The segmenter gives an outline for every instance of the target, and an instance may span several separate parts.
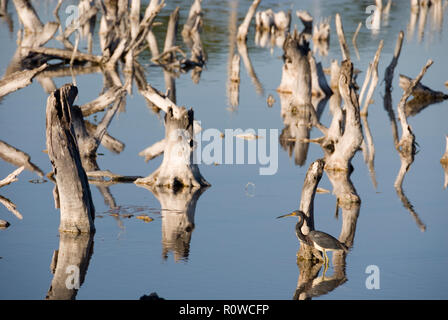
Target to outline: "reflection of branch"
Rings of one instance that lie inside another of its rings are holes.
[[[429,67],[432,65],[433,61],[429,60],[428,61],[419,74],[415,79],[411,81],[409,85],[404,92],[398,105],[398,113],[402,130],[402,135],[398,144],[396,144],[396,148],[399,154],[401,161],[401,167],[394,184],[397,193],[404,205],[410,212],[414,218],[421,231],[425,231],[425,226],[420,220],[409,201],[404,194],[402,188],[402,184],[406,173],[413,162],[416,150],[415,143],[415,137],[407,121],[405,113],[405,108],[406,102],[412,93],[415,87],[417,86]]]
[[[229,65],[229,76],[227,84],[227,91],[228,101],[231,107],[234,108],[238,106],[239,102],[240,75],[240,57],[238,54],[234,54]]]
[[[368,108],[371,102],[373,94],[378,82],[378,66],[380,54],[383,47],[383,40],[381,40],[375,55],[373,61],[369,66],[362,88],[359,98],[359,105],[361,105],[363,101],[362,101],[364,92],[369,82],[370,84],[366,97],[364,101],[364,107],[360,113],[362,122],[365,129],[365,134],[368,148],[362,149],[367,162],[371,178],[375,189],[376,189],[377,185],[375,174],[374,166],[375,150],[372,135],[369,126],[367,116],[368,118]]]
[[[441,165],[444,170],[445,175],[444,184],[444,188],[446,189],[448,185],[448,136],[446,136],[446,147],[445,152],[440,161]]]
[[[386,69],[384,78],[385,84],[384,109],[388,112],[390,122],[391,122],[394,145],[398,145],[398,131],[396,122],[395,115],[392,105],[392,82],[395,68],[398,62],[398,59],[400,55],[404,36],[404,32],[400,30],[396,44],[392,61]]]
[[[405,107],[405,111],[406,117],[413,116],[417,114],[429,105],[443,101],[448,99],[448,95],[442,92],[433,90],[430,88],[420,83],[418,83],[412,91],[412,95],[414,96],[414,99],[408,102]],[[412,80],[412,79],[404,75],[400,75],[399,84],[402,89],[405,90],[408,88]]]
[[[237,44],[238,51],[242,59],[247,72],[255,86],[256,91],[259,95],[263,95],[264,94],[264,90],[262,85],[259,80],[256,74],[251,61],[249,57],[248,52],[247,46],[245,42],[238,41]]]
[[[377,184],[375,171],[374,167],[375,149],[372,136],[368,122],[367,116],[365,115],[361,115],[361,118],[363,126],[365,130],[364,132],[367,141],[368,151],[365,151],[368,153],[367,158],[367,162],[370,175],[375,189],[377,188]]]
[[[353,46],[355,50],[355,52],[357,56],[358,60],[360,60],[360,57],[356,41],[358,34],[362,26],[362,22],[360,22],[353,36],[352,40]]]
[[[401,161],[401,166],[398,174],[394,184],[395,189],[399,197],[402,202],[404,207],[408,210],[418,226],[423,233],[426,229],[425,224],[421,221],[417,213],[412,205],[404,193],[402,186],[405,175],[412,163],[414,159],[414,155],[408,154],[402,154],[400,151],[399,153]]]
[[[411,0],[410,16],[409,21],[407,28],[407,35],[408,41],[410,38],[411,40],[413,36],[415,31],[415,27],[417,19],[419,12],[419,0]]]
[[[19,219],[21,220],[24,218],[16,208],[16,206],[13,202],[6,198],[0,195],[0,203],[1,203],[12,213]]]

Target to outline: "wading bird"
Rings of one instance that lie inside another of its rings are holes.
[[[325,251],[334,251],[343,250],[344,252],[348,252],[347,246],[332,236],[324,232],[314,230],[309,232],[309,234],[305,235],[302,233],[301,228],[305,220],[305,216],[303,212],[299,210],[296,210],[291,213],[287,214],[278,217],[276,219],[291,216],[298,216],[298,221],[295,226],[296,234],[300,241],[305,243],[313,247],[322,252],[323,252],[325,266],[328,262],[328,257]]]

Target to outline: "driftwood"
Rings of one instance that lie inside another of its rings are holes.
[[[338,37],[342,54],[343,60],[350,60],[350,54],[348,46],[345,37],[342,22],[340,15],[340,14],[337,13],[335,17],[336,32],[337,32]]]
[[[17,176],[23,171],[25,167],[23,166],[21,166],[6,177],[4,179],[0,180],[0,188],[10,184],[14,182],[18,181]]]
[[[137,179],[143,177],[139,176],[126,176],[115,174],[107,170],[106,171],[102,170],[97,170],[95,171],[87,171],[86,173],[88,177],[97,181],[105,181],[119,183],[128,183],[133,182]]]
[[[32,82],[33,78],[49,66],[46,64],[31,70],[18,71],[14,73],[7,76],[0,80],[0,98],[10,93],[23,88],[27,86]]]
[[[111,136],[106,132],[101,140],[101,143],[105,148],[114,153],[117,154],[121,153],[124,150],[125,144],[117,139]],[[94,135],[94,134],[97,130],[97,125],[93,124],[86,120],[84,122],[87,131],[89,135]]]
[[[165,52],[173,48],[175,45],[177,33],[179,16],[179,7],[175,7],[177,8],[171,13],[170,18],[168,24],[165,40],[164,47],[164,52]],[[174,56],[171,52],[170,54],[165,54],[164,57],[164,61],[169,62],[167,63],[172,62],[173,58],[174,60]]]
[[[247,13],[243,22],[239,27],[238,29],[237,38],[239,42],[246,42],[249,28],[251,21],[259,4],[261,0],[254,0],[250,7],[249,8]]]
[[[193,0],[193,4],[191,5],[188,17],[183,27],[182,33],[182,37],[185,39],[190,37],[191,30],[192,30],[198,16],[200,16],[202,12],[201,4],[202,0]]]
[[[90,102],[81,106],[80,108],[83,116],[88,116],[95,113],[102,111],[108,107],[112,103],[118,99],[122,98],[126,92],[123,87],[114,86],[107,91],[102,95]]]
[[[56,32],[58,27],[58,23],[54,22],[49,22],[45,25],[41,22],[34,9],[28,0],[15,0],[13,1],[20,20],[24,27],[24,38],[21,43],[23,47],[31,46],[36,47],[43,45],[51,39]]]
[[[63,60],[69,61],[73,59],[77,61],[86,62],[90,62],[98,64],[102,64],[104,61],[103,57],[85,53],[83,53],[76,51],[75,54],[72,50],[52,48],[40,47],[33,48],[29,47],[29,51],[32,52],[41,54],[49,57],[50,58],[59,58]]]
[[[20,220],[24,219],[23,218],[22,214],[18,211],[16,205],[10,200],[0,195],[0,203],[2,203],[5,207],[7,209],[12,213]]]
[[[32,172],[36,172],[40,177],[44,176],[44,172],[41,169],[31,162],[30,157],[28,154],[18,149],[1,140],[0,141],[0,158],[7,162],[19,167],[23,166],[26,169]]]
[[[88,182],[87,177],[83,168],[72,122],[72,105],[77,93],[77,88],[72,85],[66,85],[61,88],[50,95],[47,101],[46,123],[47,148],[49,157],[53,167],[57,185],[57,191],[61,213],[60,232],[84,233],[94,232],[95,228],[93,222],[95,212]]]
[[[51,264],[50,269],[53,274],[53,278],[49,289],[46,296],[46,300],[75,300],[78,290],[84,281],[93,251],[93,235],[89,234],[74,234],[60,233],[59,249],[54,251]]]

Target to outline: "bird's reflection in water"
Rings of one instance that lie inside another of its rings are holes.
[[[93,241],[93,234],[82,234],[60,233],[59,249],[54,251],[50,269],[54,275],[50,287],[46,296],[46,300],[75,300],[79,289],[84,281],[93,251],[94,242]]]
[[[297,286],[293,298],[295,300],[306,300],[324,295],[329,293],[347,281],[346,272],[346,260],[348,251],[343,250],[333,251],[332,256],[332,261],[333,273],[330,274],[329,269],[322,260],[316,259],[303,259],[303,254],[300,249],[297,253],[297,263],[299,270],[299,276]],[[352,248],[355,233],[357,217],[359,213],[359,206],[355,206],[356,215],[345,213],[343,208],[343,224],[339,240],[340,242],[345,244],[347,248]]]
[[[299,268],[300,272],[297,287],[293,296],[293,300],[309,300],[329,293],[347,281],[345,270],[345,253],[335,253],[333,255],[333,263],[334,271],[332,275],[328,275],[328,272],[323,272],[321,276],[318,276],[323,264],[321,261],[314,263],[310,260],[298,259],[297,264]]]
[[[151,191],[161,204],[162,226],[162,255],[164,260],[167,260],[170,252],[172,252],[175,262],[187,261],[190,253],[190,243],[195,224],[194,220],[197,201],[202,194],[208,187],[196,188],[191,188],[185,187],[178,190],[162,187],[151,187],[141,185]]]

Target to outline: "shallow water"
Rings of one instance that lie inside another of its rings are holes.
[[[278,172],[270,176],[259,175],[259,165],[200,165],[201,174],[212,184],[197,201],[188,253],[163,252],[162,222],[172,212],[163,213],[159,201],[150,191],[132,184],[117,184],[109,187],[117,207],[112,210],[95,186],[91,187],[97,218],[92,257],[77,299],[137,299],[144,294],[154,292],[167,299],[292,299],[300,273],[295,258],[299,245],[294,232],[294,219],[279,221],[275,217],[298,208],[304,177],[310,163],[324,155],[319,145],[310,144],[305,164],[299,167],[278,144]],[[407,28],[410,10],[408,1],[394,1],[387,24],[375,35],[363,25],[357,39],[360,61],[356,57],[351,39],[358,23],[366,20],[365,9],[372,1],[310,1],[262,1],[258,9],[288,10],[307,9],[315,19],[332,16],[329,56],[314,55],[327,69],[332,59],[341,59],[334,23],[334,14],[340,12],[355,68],[362,70],[357,82],[362,84],[368,64],[373,58],[380,39],[384,39],[384,48],[379,61],[379,83],[370,106],[368,118],[376,149],[375,165],[378,188],[374,188],[361,152],[357,153],[352,162],[354,169],[351,179],[362,201],[353,246],[346,260],[346,282],[319,299],[448,299],[448,281],[442,274],[448,262],[447,201],[443,171],[439,161],[444,152],[448,103],[444,102],[430,106],[409,120],[419,146],[417,155],[403,182],[404,192],[427,229],[423,233],[395,193],[394,182],[400,166],[400,159],[394,147],[388,116],[383,107],[384,71],[391,61],[398,32]],[[277,90],[281,78],[282,50],[256,47],[252,25],[247,43],[249,55],[265,94],[259,96],[242,62],[239,107],[233,111],[228,110],[226,91],[228,51],[228,24],[232,3],[207,0],[202,3],[204,14],[203,44],[208,55],[207,65],[198,84],[193,83],[188,73],[176,79],[177,103],[193,108],[204,129],[215,128],[223,132],[226,128],[284,129]],[[0,231],[0,299],[45,299],[53,277],[50,268],[53,252],[59,245],[59,211],[54,208],[51,180],[41,184],[28,182],[39,177],[35,173],[24,171],[17,182],[0,190],[0,194],[14,202],[24,218],[19,221],[1,205],[0,217],[12,223],[8,229]],[[99,168],[121,174],[147,176],[160,165],[161,157],[146,163],[137,153],[165,136],[163,123],[147,106],[145,101],[134,86],[133,94],[127,97],[126,111],[116,115],[107,132],[126,144],[121,154],[113,154],[102,146],[97,151]],[[0,139],[30,155],[32,161],[46,173],[52,169],[45,150],[45,110],[47,95],[36,79],[30,86],[4,97],[0,102]],[[428,15],[423,40],[418,40],[418,24],[412,39],[406,34],[394,79],[392,99],[395,110],[402,93],[398,85],[398,74],[415,77],[429,58],[435,61],[421,82],[435,90],[446,91],[448,38],[446,11],[441,32],[433,31],[432,17]],[[334,218],[335,198],[331,193],[315,195],[315,228],[339,236],[342,220]],[[15,26],[12,34],[4,21],[0,26],[0,74],[4,73],[16,49],[17,16],[11,2],[9,9]],[[77,104],[89,102],[99,95],[103,86],[103,77],[100,73],[76,76],[79,93]],[[164,92],[163,71],[157,67],[149,67],[149,52],[140,56],[140,62],[146,66],[147,82]],[[366,268],[374,264],[380,269],[380,290],[366,289]],[[42,21],[50,21],[56,1],[33,1]],[[176,5],[181,5],[180,24],[185,21],[190,7],[179,1],[172,1],[162,10],[163,22]],[[237,6],[239,23],[243,19],[250,1],[239,1]],[[16,168],[0,160],[0,178],[4,177]],[[320,121],[329,126],[331,115],[327,104]],[[325,173],[318,187],[332,190]],[[147,223],[135,217],[143,212],[155,220]],[[71,77],[53,79],[58,87],[71,81]],[[277,101],[268,109],[266,98],[271,93]],[[161,25],[155,34],[163,37],[165,27]],[[302,26],[295,14],[291,25]],[[320,132],[313,128],[310,137],[319,137]],[[133,214],[131,218],[111,214]],[[99,50],[98,39],[95,39],[95,50]]]

